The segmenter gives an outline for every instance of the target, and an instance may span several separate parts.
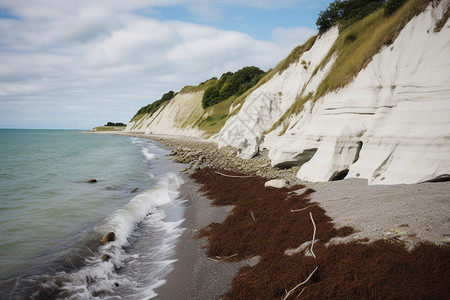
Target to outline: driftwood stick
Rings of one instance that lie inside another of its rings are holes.
[[[215,261],[223,260],[237,256],[238,255],[237,253],[229,256],[224,257],[216,256],[213,258],[215,259],[211,258],[207,258]]]
[[[285,300],[289,297],[292,292],[293,292],[302,285],[308,282],[312,276],[316,271],[318,268],[317,266],[308,277],[306,280],[300,283],[288,292],[284,298],[282,299]],[[302,291],[303,293],[303,290]]]
[[[312,240],[311,247],[310,251],[314,257],[315,259],[316,257],[316,256],[313,251],[314,242],[315,240],[316,231],[316,227],[311,211],[309,214],[314,227],[313,237]]]
[[[250,211],[252,217],[255,222],[256,220],[252,211]]]
[[[214,173],[227,177],[236,178],[249,178],[253,176],[240,176],[230,175],[224,174],[220,172],[215,171],[217,172]]]
[[[218,260],[208,257],[205,259],[211,260],[217,262],[218,262]]]
[[[291,213],[296,212],[302,211],[307,209],[309,208],[318,205],[316,204],[318,203],[314,204],[308,206],[301,209],[291,209]]]

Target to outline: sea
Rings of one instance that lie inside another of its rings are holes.
[[[154,142],[140,138],[116,135],[94,134],[79,131],[57,130],[19,130],[1,129],[0,134],[0,299],[149,299],[157,296],[155,289],[165,283],[165,277],[172,271],[175,260],[175,245],[183,230],[182,225],[186,201],[178,193],[183,180],[180,171],[185,165],[173,163],[167,156],[169,150]]]

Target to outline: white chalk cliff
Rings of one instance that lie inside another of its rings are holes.
[[[292,65],[281,74],[274,77],[251,94],[237,115],[229,119],[216,138],[220,146],[230,144],[239,148],[241,157],[248,158],[267,147],[273,165],[284,166],[299,165],[298,178],[310,181],[327,181],[341,176],[367,178],[370,184],[392,184],[421,182],[450,174],[450,58],[450,30],[449,21],[438,34],[434,32],[435,25],[449,6],[449,1],[441,1],[437,8],[431,5],[422,13],[414,18],[406,25],[392,44],[383,48],[349,85],[334,92],[329,93],[314,102],[310,101],[306,103],[301,113],[290,118],[288,130],[280,136],[281,128],[264,135],[293,102],[298,95],[303,96],[314,90],[326,74],[333,60],[320,72],[311,77],[310,73],[326,54],[337,37],[337,31],[333,29],[321,37],[310,50],[302,55],[299,61],[311,61],[311,67],[305,70],[300,62]]]
[[[130,121],[125,130],[124,131],[148,134],[173,135],[177,135],[197,137],[200,137],[204,134],[194,126],[195,121],[202,115],[203,111],[201,102],[203,94],[203,91],[200,92],[178,93],[171,101],[164,104],[153,114],[144,116],[135,121]]]
[[[347,86],[326,94],[318,99],[306,101],[300,113],[289,115],[279,127],[272,128],[298,99],[308,99],[308,95],[313,95],[336,61],[336,57],[332,57],[324,67],[314,72],[326,56],[339,35],[338,28],[333,28],[317,38],[312,48],[303,53],[298,60],[250,93],[241,107],[231,107],[229,117],[220,131],[211,138],[221,146],[232,145],[238,149],[238,155],[244,158],[250,158],[264,149],[268,149],[272,165],[282,167],[300,166],[297,177],[309,181],[327,181],[339,178],[366,178],[370,184],[390,184],[415,183],[450,176],[450,21],[438,32],[434,32],[435,26],[450,6],[450,0],[443,0],[438,3],[434,1],[421,13],[410,20],[390,45],[384,46]],[[152,115],[130,123],[126,130],[149,133],[194,136],[202,136],[203,132],[195,126],[195,120],[202,116],[201,99],[203,92],[178,95]],[[238,108],[239,113],[232,113]]]

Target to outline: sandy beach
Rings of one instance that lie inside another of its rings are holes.
[[[182,197],[187,200],[184,227],[186,228],[177,245],[174,269],[167,278],[167,283],[155,291],[160,295],[155,299],[217,299],[226,294],[225,298],[235,298],[250,299],[248,294],[239,294],[239,285],[242,290],[242,280],[255,280],[249,275],[256,269],[261,275],[266,271],[258,270],[265,265],[256,259],[259,253],[242,253],[231,258],[223,255],[216,259],[211,254],[211,246],[226,250],[228,246],[212,244],[215,232],[221,226],[216,226],[205,234],[205,228],[212,223],[226,223],[236,212],[230,213],[234,206],[220,204],[211,206],[214,197],[205,194],[215,188],[214,183],[210,186],[196,182],[188,176],[199,170],[215,168],[222,170],[239,172],[239,176],[260,176],[268,178],[289,178],[291,185],[304,184],[315,191],[306,198],[307,203],[303,205],[307,212],[314,208],[313,214],[317,215],[323,211],[325,223],[317,226],[319,237],[322,225],[332,229],[326,237],[319,238],[316,251],[326,260],[340,260],[345,261],[345,257],[331,257],[329,251],[340,245],[345,245],[378,247],[377,250],[361,250],[363,257],[365,252],[378,251],[382,257],[382,251],[386,250],[404,256],[408,256],[409,251],[426,253],[427,257],[433,254],[440,255],[439,274],[441,288],[434,286],[429,289],[438,290],[445,286],[444,291],[449,293],[450,279],[448,268],[450,264],[449,244],[450,230],[450,182],[430,182],[408,185],[368,186],[366,180],[352,179],[322,183],[304,183],[295,179],[295,170],[278,170],[267,166],[267,158],[261,157],[244,162],[235,158],[232,149],[216,149],[215,145],[201,140],[171,137],[147,137],[171,147],[173,159],[187,164],[186,173],[186,181],[181,190]],[[283,290],[274,294],[267,294],[267,299],[278,298],[282,299],[296,280],[305,279],[313,269],[310,261],[302,262],[307,268],[302,275],[292,282],[287,282]],[[312,299],[319,294],[314,294],[314,287],[326,283],[325,278],[320,281],[316,278],[317,282],[311,283],[311,294],[302,294]],[[308,227],[304,242],[311,241],[312,230],[310,218],[306,218],[304,227]],[[369,298],[376,298],[384,295],[376,290],[377,283],[373,282],[375,288]],[[427,286],[422,286],[421,290],[424,297],[430,296]],[[353,228],[353,233],[339,234],[342,228]],[[424,242],[429,242],[436,246],[429,248],[420,246]],[[399,265],[412,263],[400,261],[395,262],[395,258],[391,258],[393,264]],[[187,153],[194,153],[190,160],[185,160]],[[223,186],[227,185],[231,178],[224,178]],[[270,192],[262,189],[258,193],[266,194]],[[292,228],[288,227],[280,232],[289,232]],[[255,218],[252,211],[246,218]],[[297,259],[305,259],[302,253]],[[198,239],[200,231],[204,237]],[[286,275],[290,273],[285,265]],[[296,246],[303,244],[298,240]],[[249,194],[252,187],[247,187]],[[271,220],[274,225],[279,222]],[[417,261],[422,259],[410,258]],[[263,262],[267,260],[263,255]]]
[[[181,188],[182,198],[187,200],[185,216],[186,221],[182,225],[185,229],[176,247],[176,261],[174,265],[174,269],[166,279],[166,284],[155,290],[159,294],[155,299],[216,299],[220,296],[226,293],[230,286],[231,281],[241,266],[246,264],[246,262],[235,263],[229,262],[220,262],[208,259],[204,249],[207,243],[205,239],[196,238],[200,229],[205,227],[214,222],[222,223],[233,207],[210,207],[211,201],[198,192],[200,185],[189,179]]]

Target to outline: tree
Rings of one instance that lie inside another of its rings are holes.
[[[341,26],[341,30],[346,28],[358,21],[362,19],[382,6],[385,2],[385,0],[335,0],[334,2],[330,3],[326,10],[320,12],[316,24],[318,27],[320,34],[326,31],[334,25],[340,22]]]
[[[406,1],[407,0],[389,0],[386,4],[384,13],[386,17],[387,16],[392,14],[403,5]]]
[[[112,122],[109,122],[103,126],[128,126],[125,124],[120,122],[116,123]]]
[[[234,73],[230,72],[224,73],[216,84],[206,90],[203,96],[202,103],[203,108],[209,107],[214,105],[220,102],[225,100],[234,95],[239,96],[252,87],[266,74],[264,71],[254,66],[249,67],[245,67],[238,71]]]
[[[320,11],[316,24],[318,27],[320,33],[324,32],[333,26],[336,21],[342,18],[343,10],[343,5],[341,1],[342,0],[335,0],[334,2],[330,3],[326,10],[322,11]]]
[[[204,109],[210,106],[212,106],[224,100],[220,94],[220,93],[217,87],[216,86],[212,86],[205,90],[202,100],[202,106]]]

